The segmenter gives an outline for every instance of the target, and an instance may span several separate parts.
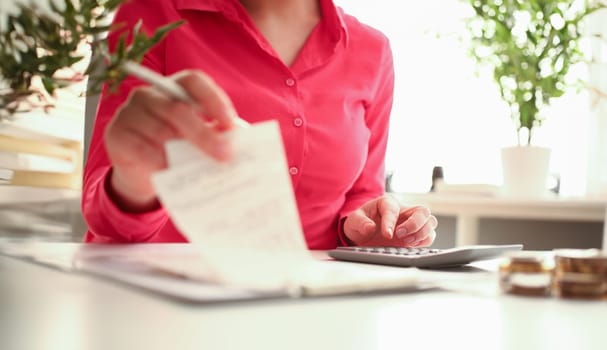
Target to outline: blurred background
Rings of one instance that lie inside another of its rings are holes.
[[[384,0],[335,0],[336,4],[363,22],[380,30],[389,38],[393,50],[396,80],[389,144],[386,162],[392,190],[399,193],[416,194],[427,193],[432,185],[433,167],[442,166],[444,182],[455,184],[498,185],[502,183],[499,149],[517,142],[508,105],[501,99],[491,71],[479,65],[469,54],[469,36],[465,22],[474,14],[469,1],[453,0],[434,2],[404,2]],[[553,179],[560,179],[560,197],[591,198],[607,198],[607,100],[600,92],[607,91],[607,40],[591,37],[595,34],[607,35],[607,11],[600,11],[588,18],[585,30],[589,37],[581,41],[580,46],[593,62],[575,67],[570,73],[572,78],[586,81],[589,87],[568,89],[564,96],[542,111],[548,118],[535,135],[535,144],[552,148],[550,171]],[[0,186],[0,240],[34,239],[80,241],[86,229],[80,214],[80,193],[78,188],[47,188],[39,186]],[[67,140],[77,142],[82,155],[86,155],[86,137],[90,132],[97,101],[95,97],[85,98],[86,81],[60,93],[59,102],[50,115],[38,110],[21,116],[16,120],[0,124],[0,134],[38,140],[42,138],[53,144]],[[502,242],[505,234],[515,241],[526,240],[531,242],[530,247],[554,247],[554,232],[561,231],[560,246],[596,246],[601,244],[602,221],[565,223],[547,220],[505,222],[503,217],[481,221],[481,231],[494,233],[485,242]],[[30,169],[43,168],[60,174],[81,171],[76,161],[66,170],[64,164],[22,154],[18,156],[0,152],[0,182],[16,165]],[[447,215],[440,218],[438,246],[452,246],[455,242],[456,217]],[[0,1],[0,15],[14,9],[14,2]],[[570,236],[570,231],[587,231],[593,233],[587,237]],[[31,0],[45,7],[47,0]],[[549,234],[545,239],[536,233],[540,231]],[[89,54],[85,45],[82,54]]]
[[[508,107],[501,99],[491,71],[478,65],[468,52],[466,20],[474,14],[469,1],[454,0],[435,2],[397,2],[386,0],[367,1],[361,0],[336,0],[338,4],[361,20],[383,31],[389,38],[393,49],[396,81],[391,134],[387,160],[387,170],[394,172],[393,190],[407,192],[426,192],[430,187],[433,166],[443,166],[445,181],[452,183],[471,183],[502,184],[499,148],[515,143],[516,138]],[[562,195],[598,195],[607,193],[607,153],[598,151],[607,149],[606,131],[596,128],[599,119],[607,119],[607,99],[599,99],[587,89],[571,89],[550,107],[542,111],[548,118],[535,134],[536,144],[552,148],[551,173],[560,175]],[[607,41],[588,38],[580,43],[585,51],[593,56],[596,63],[578,66],[571,73],[574,78],[587,80],[594,86],[607,91]],[[600,11],[590,17],[585,30],[589,37],[596,33],[607,34],[607,13]]]

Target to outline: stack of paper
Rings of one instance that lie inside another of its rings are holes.
[[[30,186],[79,189],[81,185],[82,145],[84,114],[84,100],[66,93],[58,98],[56,107],[47,112],[41,109],[35,109],[30,112],[16,113],[11,119],[0,122],[0,181],[9,184]]]

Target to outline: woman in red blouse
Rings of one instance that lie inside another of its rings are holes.
[[[204,109],[206,118],[216,121],[211,127],[191,106],[175,100],[133,78],[126,79],[116,94],[103,91],[85,171],[82,209],[90,230],[84,239],[89,242],[186,242],[158,202],[149,175],[167,165],[162,146],[167,139],[185,138],[216,159],[225,160],[231,157],[230,143],[223,133],[233,127],[236,114],[251,123],[272,119],[279,122],[305,238],[310,249],[329,249],[339,245],[427,246],[435,239],[436,218],[425,207],[403,207],[392,197],[384,194],[384,162],[394,82],[392,55],[387,38],[376,30],[361,23],[335,6],[331,0],[133,0],[123,3],[114,20],[128,29],[142,18],[144,31],[150,33],[160,26],[182,19],[187,23],[172,32],[146,55],[142,64],[162,74],[173,77]],[[115,45],[119,32],[109,36],[110,46]]]

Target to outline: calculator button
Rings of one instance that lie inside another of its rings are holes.
[[[352,246],[341,246],[337,247],[337,250],[356,251],[360,251],[361,250],[360,247]]]

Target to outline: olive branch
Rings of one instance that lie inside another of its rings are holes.
[[[17,113],[30,111],[37,108],[49,109],[53,107],[53,97],[58,89],[65,88],[88,77],[89,92],[98,93],[105,82],[113,91],[127,77],[121,68],[123,62],[131,61],[140,62],[148,51],[165,37],[169,32],[184,22],[180,21],[158,28],[150,37],[140,29],[143,23],[139,22],[130,30],[125,30],[121,35],[114,50],[110,52],[105,36],[111,31],[119,28],[110,24],[111,16],[124,0],[62,0],[61,6],[55,0],[49,0],[49,10],[42,9],[34,4],[18,4],[16,13],[7,15],[4,28],[0,28],[0,121],[14,117]],[[86,58],[78,48],[83,44],[91,46],[92,55],[87,69],[82,74],[72,67]]]

